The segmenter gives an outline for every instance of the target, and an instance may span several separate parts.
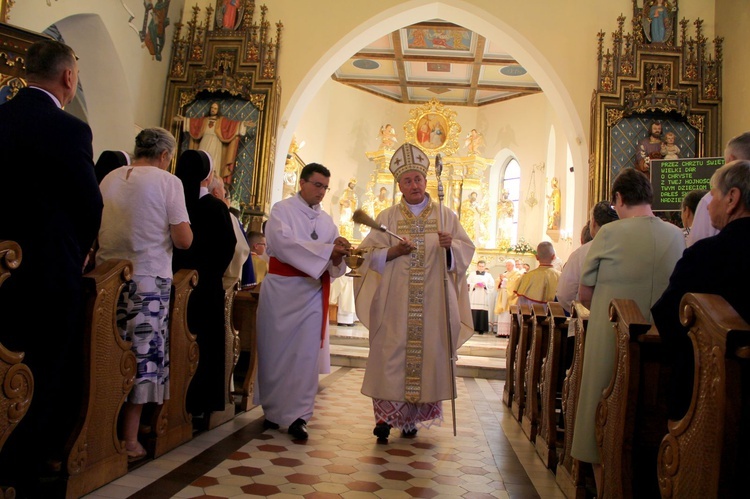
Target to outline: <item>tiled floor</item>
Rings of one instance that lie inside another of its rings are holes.
[[[416,438],[404,439],[394,430],[388,444],[377,444],[372,432],[374,424],[371,400],[360,394],[363,369],[342,367],[321,378],[315,414],[309,424],[310,439],[306,442],[294,441],[283,431],[262,429],[262,410],[256,408],[209,432],[201,434],[188,443],[158,459],[144,463],[122,478],[90,494],[88,498],[188,498],[269,497],[341,498],[462,497],[563,498],[552,473],[546,470],[507,409],[501,403],[503,381],[471,378],[457,378],[457,436],[453,437],[450,401],[444,404],[445,420],[442,426],[420,430]]]

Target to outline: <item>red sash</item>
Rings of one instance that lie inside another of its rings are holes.
[[[331,281],[329,272],[326,270],[320,278],[322,286],[322,295],[323,315],[321,329],[321,348],[323,348],[326,328],[328,320],[329,309],[330,287]],[[270,260],[268,273],[288,277],[311,277],[311,276],[288,264],[281,261],[274,257],[270,257]]]

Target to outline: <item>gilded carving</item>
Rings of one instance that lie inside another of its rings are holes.
[[[688,120],[689,124],[699,131],[700,133],[704,132],[705,121],[705,117],[702,115],[689,115]]]
[[[458,138],[462,128],[455,120],[456,112],[445,107],[441,102],[434,98],[425,104],[410,110],[410,120],[404,124],[405,141],[419,146],[429,155],[440,153],[445,156],[452,156],[458,150]]]
[[[623,118],[624,114],[623,110],[619,109],[607,109],[607,124],[610,128],[615,125]]]

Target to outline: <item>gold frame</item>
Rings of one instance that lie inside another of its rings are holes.
[[[15,2],[15,0],[0,0],[0,22],[7,23],[9,18],[9,13]]]
[[[404,124],[405,137],[405,141],[416,145],[426,152],[428,155],[433,156],[439,153],[445,156],[450,156],[456,153],[458,149],[458,138],[461,132],[461,127],[455,120],[456,112],[447,108],[439,101],[433,98],[428,102],[421,106],[410,110],[410,115],[411,119]],[[445,135],[445,140],[438,146],[428,147],[423,143],[418,140],[418,134],[419,126],[426,122],[441,126]]]

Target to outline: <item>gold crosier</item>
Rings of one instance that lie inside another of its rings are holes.
[[[406,402],[415,403],[420,402],[422,373],[424,330],[424,294],[426,269],[425,264],[425,234],[438,232],[437,220],[428,218],[433,211],[433,202],[429,203],[419,216],[415,216],[409,209],[403,198],[399,206],[403,219],[398,221],[397,234],[407,236],[415,244],[416,248],[410,255],[407,328],[405,398]]]

